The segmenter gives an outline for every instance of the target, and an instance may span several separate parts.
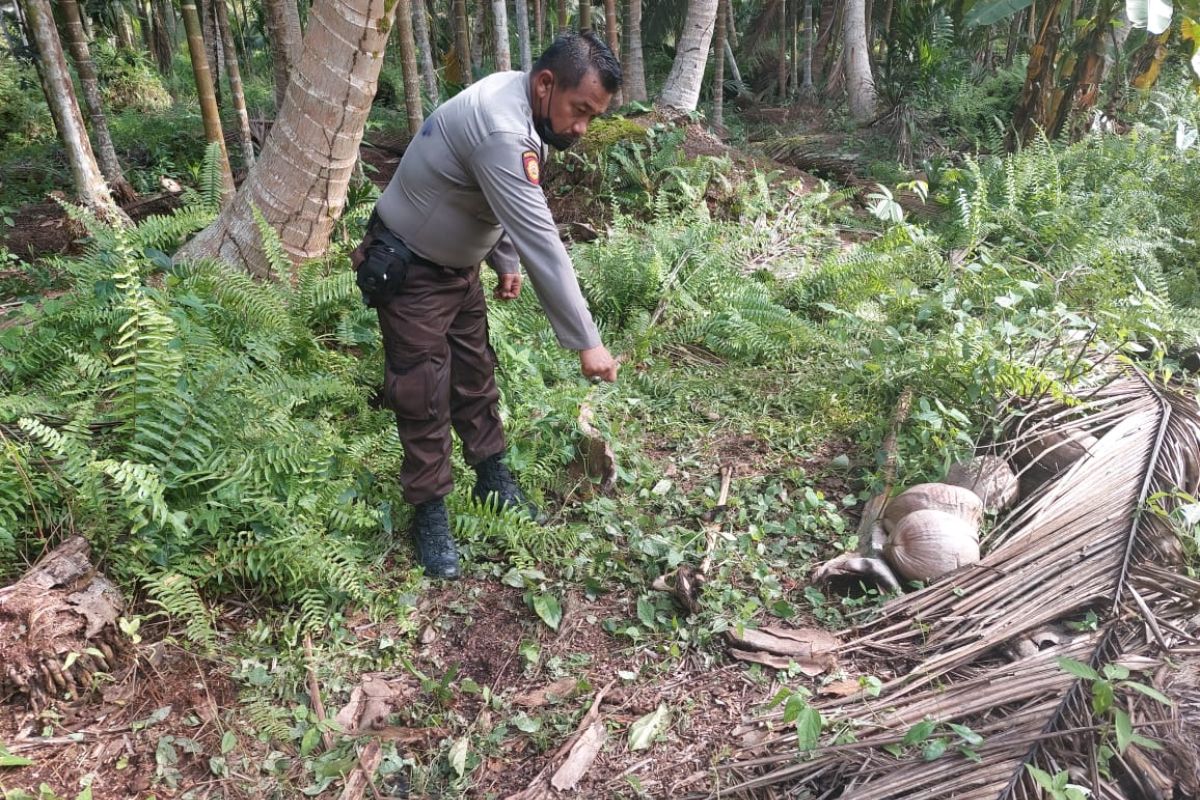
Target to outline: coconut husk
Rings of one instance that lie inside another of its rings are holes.
[[[963,487],[972,491],[980,498],[987,513],[998,514],[1012,507],[1018,499],[1020,491],[1019,480],[1009,463],[996,455],[982,455],[963,462],[957,462],[950,467],[944,480],[946,484]]]
[[[913,486],[889,501],[884,509],[883,520],[885,528],[889,533],[893,533],[900,521],[913,512],[921,510],[933,510],[950,514],[959,517],[977,530],[982,523],[984,510],[983,503],[979,496],[969,489],[944,483],[926,483]]]
[[[963,566],[977,562],[980,557],[978,528],[963,518],[940,510],[922,509],[908,514],[898,523],[884,548],[884,556],[896,572],[905,579],[916,581],[932,581]]]

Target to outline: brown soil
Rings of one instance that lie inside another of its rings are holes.
[[[78,253],[86,233],[68,218],[62,207],[56,201],[24,206],[16,210],[13,215],[14,225],[6,231],[0,231],[0,246],[5,247],[21,258],[31,262],[43,257]],[[179,208],[182,204],[178,194],[164,193],[144,196],[122,206],[135,223],[155,214],[168,214]]]

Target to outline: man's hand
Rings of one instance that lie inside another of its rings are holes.
[[[519,295],[522,285],[523,279],[520,273],[507,273],[498,275],[498,283],[494,291],[494,295],[495,299],[506,301],[516,299]]]
[[[612,357],[608,350],[602,344],[592,348],[580,351],[579,355],[581,364],[581,372],[590,379],[602,379],[610,383],[616,381],[619,367],[618,361]]]

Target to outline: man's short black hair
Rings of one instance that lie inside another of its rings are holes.
[[[592,31],[586,29],[579,33],[567,32],[560,34],[533,64],[532,73],[549,70],[564,89],[572,89],[578,86],[590,69],[595,69],[604,89],[610,93],[615,93],[622,85],[622,73],[619,61],[605,42]]]

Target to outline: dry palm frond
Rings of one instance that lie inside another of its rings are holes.
[[[1034,798],[1042,795],[1026,765],[1054,774],[1064,771],[1099,798],[1140,798],[1195,786],[1200,774],[1193,738],[1200,713],[1197,668],[1177,687],[1167,680],[1180,672],[1161,665],[1200,655],[1191,632],[1200,603],[1200,584],[1169,569],[1181,559],[1167,512],[1180,492],[1194,497],[1200,487],[1200,413],[1195,398],[1131,368],[1092,373],[1092,384],[1065,403],[1048,398],[1013,406],[1009,439],[996,448],[1008,456],[1048,433],[1078,430],[1095,437],[1089,453],[1024,501],[986,539],[986,557],[926,588],[888,603],[872,623],[840,634],[849,644],[838,654],[843,660],[857,653],[885,660],[896,676],[874,698],[859,696],[816,704],[825,722],[822,749],[798,753],[794,733],[773,733],[726,767],[721,796],[756,796],[763,787],[787,786],[821,796],[876,800],[888,798]],[[1104,774],[1098,767],[1102,746],[1116,752],[1112,712],[1094,713],[1092,680],[1080,680],[1061,667],[1062,656],[1098,669],[1113,662],[1135,670],[1160,670],[1150,681],[1177,697],[1173,708],[1117,686],[1116,704],[1131,716],[1137,733],[1166,745],[1163,752],[1151,752],[1135,744],[1112,756]],[[925,762],[918,747],[897,748],[913,725],[925,719],[966,725],[984,737],[976,762],[955,753],[950,728],[940,727],[951,746],[946,755]],[[1082,619],[1087,612],[1098,614],[1096,630],[1062,638],[1057,646],[1011,662],[1012,644],[1048,625]],[[759,721],[770,728],[781,723],[778,712]]]

